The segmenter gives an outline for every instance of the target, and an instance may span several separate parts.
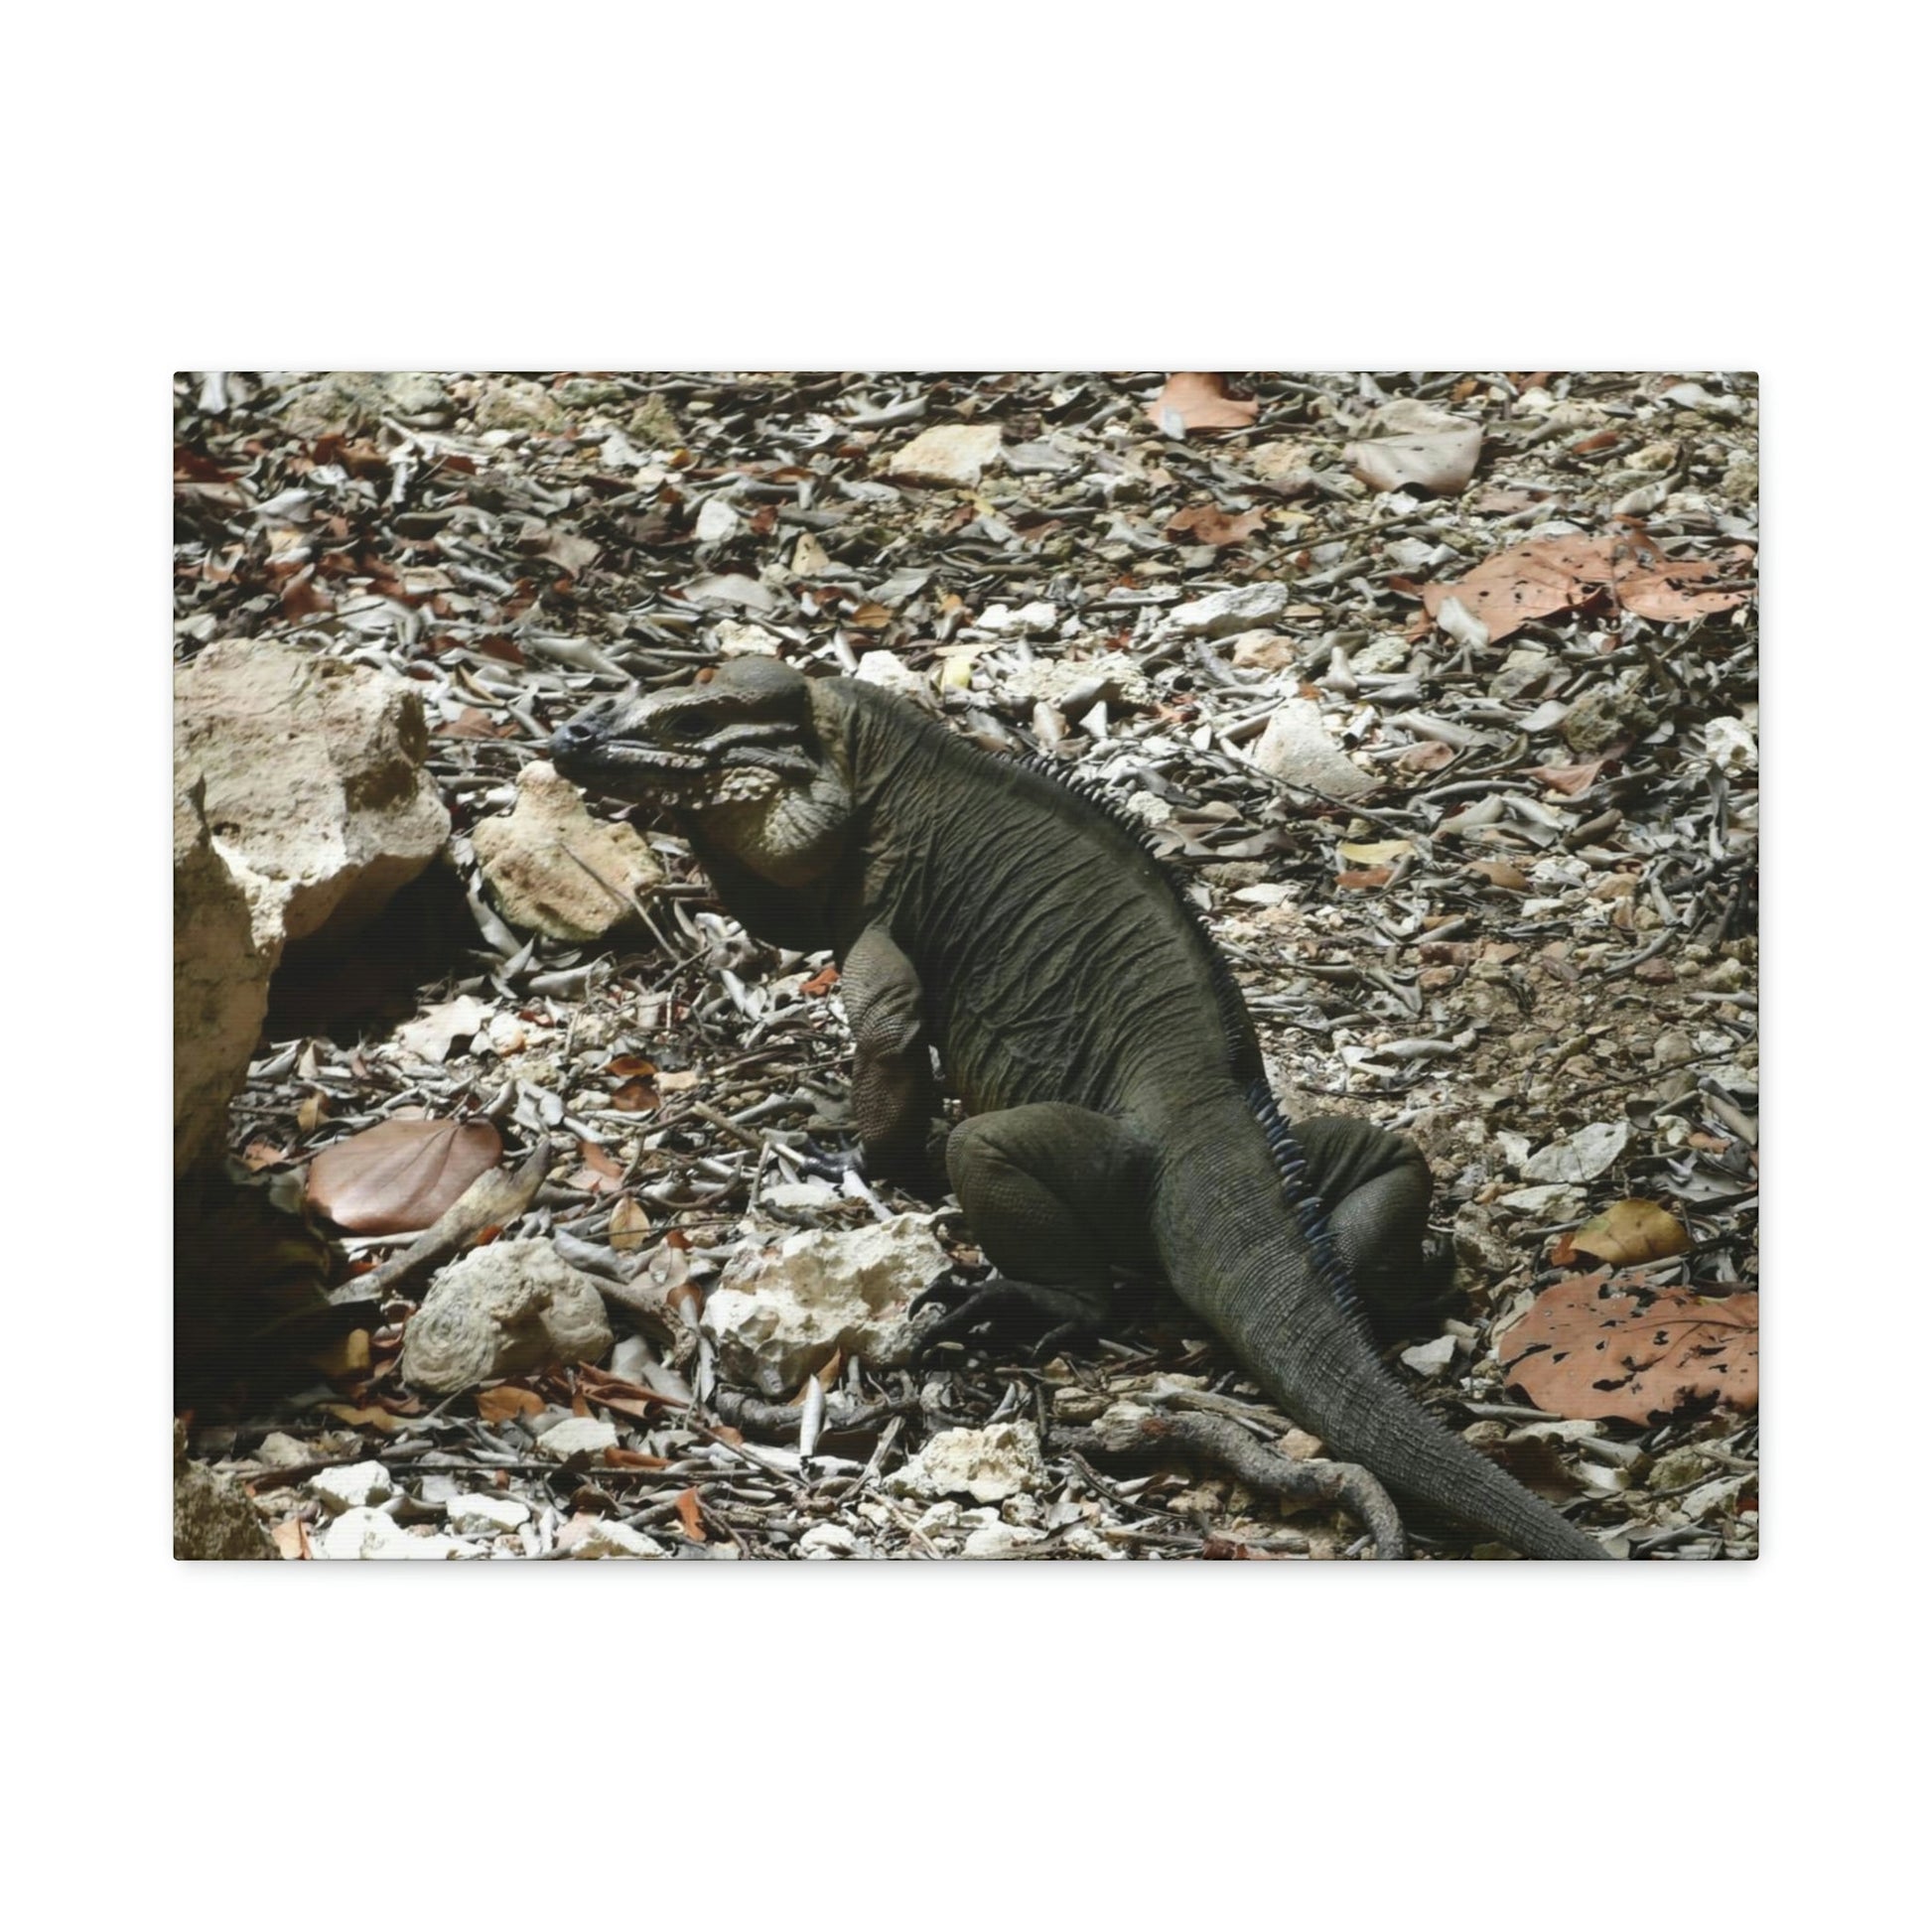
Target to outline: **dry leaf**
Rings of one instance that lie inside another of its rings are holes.
[[[1576,1252],[1614,1268],[1663,1259],[1684,1252],[1693,1245],[1688,1231],[1666,1208],[1648,1199],[1633,1197],[1617,1201],[1606,1211],[1565,1237],[1552,1258],[1560,1265],[1568,1265]]]
[[[1516,892],[1528,892],[1532,881],[1520,868],[1508,862],[1491,860],[1478,860],[1467,863],[1464,870],[1478,875],[1493,887]]]
[[[676,1497],[676,1507],[685,1535],[693,1541],[701,1543],[707,1541],[701,1518],[699,1498],[695,1487],[687,1487]]]
[[[547,1406],[542,1398],[527,1388],[505,1383],[495,1387],[477,1390],[475,1399],[479,1416],[485,1422],[496,1423],[522,1416],[541,1415]]]
[[[1699,1398],[1716,1397],[1742,1412],[1756,1408],[1758,1372],[1758,1297],[1744,1293],[1710,1302],[1680,1288],[1651,1293],[1632,1282],[1624,1293],[1609,1289],[1607,1272],[1560,1284],[1539,1296],[1526,1314],[1497,1339],[1507,1381],[1541,1409],[1571,1419],[1616,1418],[1646,1425]]]
[[[1259,509],[1235,515],[1210,504],[1193,506],[1176,513],[1166,526],[1169,537],[1186,538],[1199,545],[1222,547],[1238,543],[1261,527],[1264,517]]]
[[[1398,860],[1412,855],[1415,848],[1407,838],[1373,842],[1343,842],[1337,844],[1336,850],[1343,858],[1364,866],[1388,865]]]
[[[620,1198],[614,1207],[610,1224],[609,1245],[620,1252],[631,1252],[641,1247],[649,1225],[647,1211],[633,1198],[627,1195]]]
[[[1401,488],[1419,488],[1434,494],[1454,494],[1466,487],[1480,455],[1482,434],[1479,424],[1407,397],[1377,410],[1369,425],[1369,437],[1345,447],[1342,454],[1355,476],[1374,489],[1385,492]]]
[[[417,1232],[433,1224],[479,1176],[501,1161],[502,1145],[495,1128],[486,1121],[390,1120],[322,1151],[311,1164],[307,1178],[307,1200],[340,1226],[352,1232],[377,1234]]]
[[[1451,597],[1486,627],[1492,644],[1536,619],[1580,608],[1607,591],[1619,607],[1656,621],[1680,621],[1733,608],[1748,601],[1754,586],[1736,581],[1756,554],[1748,544],[1736,544],[1714,559],[1677,561],[1660,558],[1653,540],[1634,530],[1615,536],[1555,535],[1517,544],[1485,560],[1457,582],[1426,584],[1421,592],[1426,613],[1436,620]]]
[[[1243,429],[1253,425],[1258,415],[1258,401],[1234,399],[1227,394],[1224,378],[1216,373],[1185,372],[1171,374],[1159,397],[1148,405],[1148,415],[1164,435],[1178,437],[1195,430]]]
[[[1344,890],[1370,890],[1386,885],[1393,876],[1393,870],[1386,865],[1363,870],[1339,872],[1336,876],[1335,883],[1338,888]]]
[[[1596,780],[1606,759],[1598,759],[1582,764],[1562,766],[1546,765],[1529,768],[1524,774],[1549,788],[1574,796],[1589,788]]]
[[[656,1109],[660,1103],[659,1089],[652,1081],[646,1078],[632,1078],[622,1082],[609,1097],[609,1103],[615,1110],[632,1113],[648,1112]]]
[[[394,1434],[405,1426],[406,1418],[379,1407],[358,1407],[346,1404],[322,1404],[322,1410],[346,1426],[359,1429],[372,1430],[381,1434]]]

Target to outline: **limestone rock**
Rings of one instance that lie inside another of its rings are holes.
[[[538,759],[522,767],[513,810],[478,822],[472,834],[473,847],[499,909],[511,924],[571,943],[592,942],[637,912],[632,895],[650,890],[663,878],[662,870],[631,825],[592,818],[579,791],[547,762]]]
[[[1267,581],[1214,592],[1173,608],[1158,628],[1159,635],[1213,638],[1265,625],[1285,612],[1288,602],[1288,587],[1279,581]]]
[[[422,769],[429,743],[420,694],[400,678],[271,641],[223,640],[175,673],[177,790],[201,778],[214,849],[229,862],[250,901],[256,943],[279,958],[279,943],[307,938],[327,926],[335,936],[350,932],[376,914],[398,889],[422,873],[448,840],[450,817]]]
[[[1606,754],[1613,745],[1641,739],[1656,728],[1659,716],[1633,692],[1619,687],[1606,687],[1586,693],[1569,711],[1562,724],[1563,737],[1581,757],[1587,759]]]
[[[218,1151],[224,1142],[228,1103],[242,1082],[266,1010],[270,971],[278,949],[259,945],[254,937],[248,900],[224,859],[214,850],[203,805],[203,786],[198,782],[176,792],[174,837],[175,1058],[174,1065],[175,1176]]]
[[[1003,1422],[979,1430],[957,1429],[941,1432],[885,1482],[894,1493],[919,1497],[969,1495],[979,1503],[998,1503],[1013,1495],[1037,1489],[1045,1480],[1037,1430],[1031,1422]]]
[[[174,1439],[174,1556],[180,1561],[270,1560],[277,1554],[251,1501],[232,1478],[225,1477],[188,1460],[185,1427],[177,1420]]]
[[[573,1559],[588,1560],[607,1558],[665,1559],[668,1554],[662,1546],[647,1536],[623,1523],[580,1515],[562,1529],[556,1541],[559,1553]]]
[[[946,424],[927,429],[887,459],[883,473],[895,481],[969,487],[977,484],[984,471],[1000,459],[1001,435],[997,425]]]
[[[1336,797],[1353,798],[1374,789],[1375,780],[1351,761],[1322,726],[1320,708],[1311,700],[1288,699],[1273,713],[1253,755],[1256,764],[1277,778]]]
[[[394,1483],[387,1469],[379,1461],[369,1461],[319,1471],[306,1486],[332,1513],[339,1514],[351,1508],[370,1508],[386,1500],[395,1493]]]
[[[749,1249],[734,1258],[705,1304],[703,1326],[717,1344],[721,1371],[728,1381],[755,1387],[772,1398],[788,1397],[839,1348],[876,1358],[901,1324],[907,1303],[948,1266],[948,1258],[921,1215],[904,1215],[858,1230],[803,1230],[772,1246]]]
[[[400,1372],[407,1383],[440,1394],[450,1394],[495,1378],[522,1373],[552,1362],[598,1361],[614,1344],[601,1297],[591,1279],[561,1260],[547,1240],[497,1242],[463,1256],[440,1275],[405,1330]]]
[[[431,373],[411,371],[363,372],[336,371],[327,373],[298,392],[283,410],[283,422],[304,437],[318,435],[333,429],[362,432],[377,428],[385,417],[416,427],[446,426],[453,417],[453,402],[441,379]]]

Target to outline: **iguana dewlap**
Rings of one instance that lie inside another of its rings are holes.
[[[892,695],[847,678],[810,679],[771,658],[727,662],[706,682],[594,704],[555,734],[552,757],[564,775],[600,793],[671,805],[722,901],[753,935],[785,949],[834,951],[856,1046],[854,1116],[873,1171],[916,1179],[938,1100],[929,1046],[968,1113],[944,1147],[946,1171],[988,1259],[1053,1315],[1097,1316],[1119,1270],[1158,1271],[1290,1416],[1407,1496],[1542,1558],[1602,1558],[1600,1546],[1427,1414],[1382,1364],[1357,1304],[1418,1270],[1429,1195],[1428,1171],[1410,1144],[1352,1119],[1283,1125],[1266,1086],[1255,1033],[1232,977],[1174,883],[1134,832],[1089,797],[1028,763],[991,757]]]

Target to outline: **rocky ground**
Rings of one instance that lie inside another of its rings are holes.
[[[646,811],[561,884],[518,858],[586,835],[538,763],[551,729],[593,695],[755,650],[880,678],[991,748],[1046,752],[1129,806],[1204,907],[1252,1006],[1287,1110],[1363,1112],[1421,1141],[1457,1258],[1457,1294],[1393,1354],[1419,1398],[1619,1550],[1683,1561],[1755,1552],[1756,400],[1750,377],[1705,373],[1173,376],[1159,374],[194,376],[177,381],[177,653],[187,663],[218,640],[268,639],[404,678],[427,707],[430,772],[455,824],[440,914],[382,942],[389,978],[345,989],[345,961],[278,985],[269,1034],[231,1117],[233,1151],[261,1175],[302,1173],[321,1151],[409,1116],[493,1129],[520,1186],[469,1268],[510,1243],[540,1244],[594,1289],[585,1323],[609,1322],[605,1352],[437,1394],[405,1371],[429,1276],[392,1267],[406,1240],[367,1232],[342,1242],[372,1309],[366,1326],[280,1386],[218,1390],[192,1405],[190,1456],[242,1487],[283,1555],[1315,1558],[1360,1553],[1359,1531],[1341,1516],[1279,1511],[1246,1458],[1108,1462],[1105,1424],[1166,1407],[1294,1457],[1311,1449],[1165,1297],[1134,1294],[1100,1355],[1035,1363],[1009,1337],[952,1349],[917,1374],[899,1365],[904,1295],[945,1258],[977,1261],[955,1213],[811,1167],[842,1130],[847,1041],[828,961],[757,946],[713,905],[680,841]]]

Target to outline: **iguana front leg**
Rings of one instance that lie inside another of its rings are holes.
[[[939,1101],[924,1021],[923,993],[915,968],[883,925],[869,925],[846,953],[840,969],[840,986],[856,1048],[851,1107],[870,1173],[925,1195],[939,1193],[937,1165],[930,1136]]]
[[[945,1146],[948,1173],[974,1234],[998,1273],[920,1336],[919,1354],[941,1340],[964,1333],[989,1316],[1021,1305],[1047,1323],[1040,1351],[1101,1326],[1114,1274],[1150,1271],[1145,1214],[1152,1150],[1136,1132],[1113,1119],[1070,1105],[1043,1103],[973,1117],[954,1129]]]

